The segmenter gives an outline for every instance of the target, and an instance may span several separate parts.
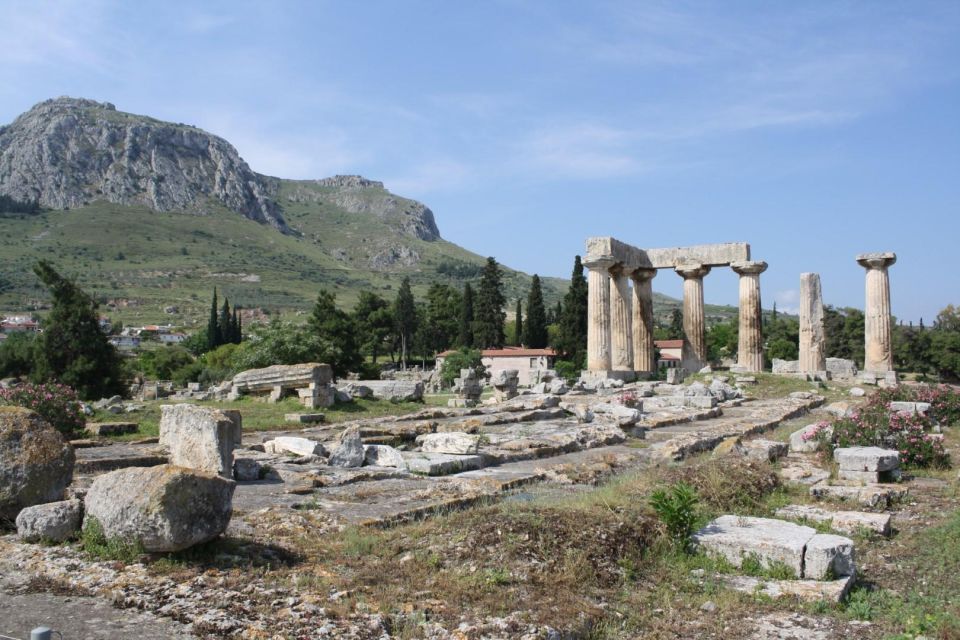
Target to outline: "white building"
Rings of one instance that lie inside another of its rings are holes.
[[[481,360],[489,376],[500,370],[516,369],[518,373],[518,383],[522,386],[530,386],[538,382],[543,371],[553,368],[554,362],[557,354],[552,348],[538,349],[532,349],[521,347],[504,347],[500,349],[485,349],[481,351]],[[445,358],[454,352],[449,350],[436,355],[436,366],[439,371]]]

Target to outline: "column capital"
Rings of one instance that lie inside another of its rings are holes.
[[[711,267],[709,266],[697,263],[689,263],[685,264],[679,264],[675,266],[676,273],[685,279],[697,278],[701,278],[707,275],[711,271]]]
[[[730,266],[733,271],[740,275],[751,275],[763,273],[768,268],[768,264],[764,261],[737,261],[731,263]]]
[[[856,257],[856,261],[862,266],[867,269],[884,269],[894,264],[897,259],[896,254],[892,252],[879,252],[875,253],[869,253],[861,254]]]
[[[581,261],[582,265],[592,271],[603,270],[608,270],[618,263],[617,261],[613,256],[604,255],[600,256],[588,256]]]
[[[641,282],[652,280],[657,274],[657,269],[640,267],[632,270],[630,276],[634,281]]]

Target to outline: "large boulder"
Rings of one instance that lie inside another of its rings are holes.
[[[21,509],[32,505],[61,500],[65,490],[72,480],[75,457],[73,448],[60,434],[35,412],[20,407],[0,406],[0,520],[14,521]]]
[[[125,468],[98,476],[89,488],[85,500],[85,527],[92,519],[98,522],[106,538],[140,544],[146,552],[168,552],[181,550],[210,540],[218,536],[226,529],[232,514],[232,498],[236,483],[218,475],[172,465],[160,465],[147,468]]]
[[[223,411],[209,407],[188,404],[162,405],[159,429],[161,443],[170,449],[170,464],[215,473],[230,478],[232,474],[234,448],[240,444],[242,435],[241,417],[239,411]]]
[[[351,428],[342,433],[340,437],[340,443],[330,456],[329,461],[330,466],[349,468],[362,466],[365,459],[365,453],[364,446],[361,439],[360,431],[355,428]]]
[[[48,541],[55,542],[62,542],[74,536],[80,529],[83,513],[83,503],[79,500],[73,499],[42,504],[24,508],[16,518],[16,524],[19,537],[28,542]]]

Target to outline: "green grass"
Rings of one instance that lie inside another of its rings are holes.
[[[310,411],[302,406],[295,398],[287,398],[277,403],[262,402],[253,398],[246,397],[239,400],[220,402],[216,401],[194,402],[198,405],[227,410],[239,410],[243,417],[243,431],[293,430],[306,426],[284,421],[284,415],[288,413],[302,413]],[[394,403],[372,399],[357,399],[350,403],[340,403],[318,411],[324,413],[326,423],[337,423],[358,419],[400,415],[424,410],[425,404],[414,402]],[[90,418],[92,422],[136,421],[140,425],[137,433],[111,437],[112,440],[126,441],[159,435],[160,406],[172,403],[168,398],[159,400],[141,403],[145,409],[134,413],[114,415],[100,410]]]

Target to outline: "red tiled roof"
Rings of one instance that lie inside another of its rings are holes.
[[[485,349],[481,351],[481,357],[536,357],[541,356],[554,357],[559,354],[552,348],[538,349],[531,349],[519,347],[505,347],[500,349]],[[437,354],[437,357],[445,357],[455,352],[452,350],[448,350]]]
[[[675,340],[661,340],[655,341],[655,346],[661,349],[668,348],[682,348],[683,344],[683,339],[677,339]]]

